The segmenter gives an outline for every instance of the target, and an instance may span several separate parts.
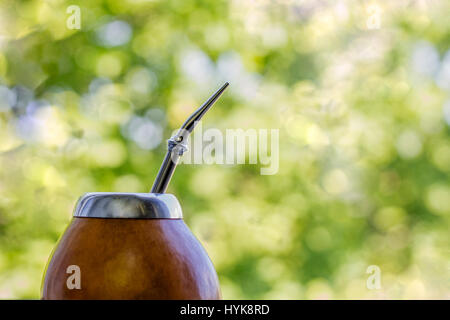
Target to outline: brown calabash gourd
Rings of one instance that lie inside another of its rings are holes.
[[[215,269],[205,250],[184,222],[181,207],[176,197],[165,193],[179,159],[187,149],[187,138],[197,123],[221,95],[229,84],[225,84],[188,118],[175,136],[168,140],[168,150],[150,193],[88,193],[80,198],[74,211],[74,217],[58,242],[50,258],[44,275],[41,293],[43,299],[221,299],[220,288]]]

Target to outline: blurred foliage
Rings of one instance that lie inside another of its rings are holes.
[[[180,165],[169,188],[180,200],[188,225],[205,246],[218,271],[224,298],[306,298],[449,298],[450,132],[450,1],[327,1],[265,0],[217,1],[191,0],[147,1],[143,0],[37,1],[1,0],[0,5],[0,298],[38,298],[41,279],[49,254],[70,219],[76,199],[85,192],[100,191],[148,192],[165,152],[165,139],[219,85],[228,80],[232,86],[207,116],[203,128],[280,128],[280,169],[276,175],[260,176],[259,165]],[[81,6],[81,30],[73,30],[66,27],[68,5]],[[366,269],[371,265],[380,266],[382,289],[368,290]]]

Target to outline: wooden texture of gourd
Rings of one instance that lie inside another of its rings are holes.
[[[188,228],[182,219],[115,219],[81,218],[74,217],[58,244],[47,268],[42,290],[42,299],[221,299],[218,280],[213,265],[204,249]],[[66,271],[71,264],[80,267],[80,289],[69,289],[67,281],[70,276]]]

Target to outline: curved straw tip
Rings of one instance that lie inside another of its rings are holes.
[[[229,82],[225,82],[222,86],[223,87],[221,87],[217,90],[216,94],[220,94],[223,93],[224,90],[229,86]]]
[[[186,134],[190,134],[194,129],[197,123],[217,100],[228,86],[230,82],[225,82],[220,89],[219,89],[200,107],[186,120],[179,130],[176,136],[172,137],[177,138],[181,137]],[[153,193],[164,193],[176,167],[178,159],[182,154],[178,154],[175,163],[171,157],[173,146],[169,145],[168,152],[161,166],[151,191]],[[180,142],[184,140],[184,138],[179,140],[175,140],[175,145],[180,144]],[[169,141],[170,142],[172,138]]]

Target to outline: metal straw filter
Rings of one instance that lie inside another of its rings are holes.
[[[217,100],[227,87],[230,84],[227,82],[219,89],[200,107],[185,121],[177,133],[177,134],[172,137],[168,140],[168,150],[160,168],[150,193],[163,193],[165,192],[176,167],[178,163],[179,158],[188,150],[187,145],[187,139],[189,135],[194,129],[197,123]]]

